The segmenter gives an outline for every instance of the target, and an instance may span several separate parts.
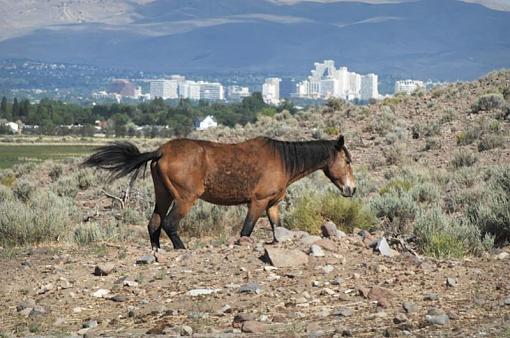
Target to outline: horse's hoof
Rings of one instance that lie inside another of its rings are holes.
[[[249,246],[253,244],[254,244],[255,240],[250,237],[245,236],[241,236],[237,242],[237,245],[244,246]]]

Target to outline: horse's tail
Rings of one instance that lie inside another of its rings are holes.
[[[110,181],[132,174],[131,180],[134,181],[143,167],[145,171],[147,161],[159,159],[162,155],[159,149],[152,152],[141,153],[135,145],[129,142],[114,142],[114,143],[97,148],[97,152],[92,155],[82,162],[81,166],[91,167],[95,167],[107,170],[111,172],[109,179]]]

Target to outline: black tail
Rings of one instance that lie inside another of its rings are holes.
[[[111,181],[126,176],[133,172],[131,180],[134,181],[138,175],[142,168],[146,168],[147,161],[160,159],[161,155],[159,150],[152,152],[140,153],[139,149],[133,144],[129,142],[114,142],[114,143],[97,148],[98,151],[86,159],[82,164],[84,166],[91,167],[95,167],[107,170],[111,172],[109,180]]]

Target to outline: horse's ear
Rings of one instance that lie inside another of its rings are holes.
[[[344,136],[342,135],[340,135],[335,146],[337,150],[341,150],[344,146]]]

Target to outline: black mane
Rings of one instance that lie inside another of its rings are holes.
[[[267,143],[271,146],[274,151],[278,152],[288,174],[292,177],[304,172],[313,168],[318,168],[318,165],[326,165],[329,160],[333,157],[335,152],[337,151],[335,147],[337,140],[331,140],[308,141],[296,142],[289,142],[276,140],[267,138]],[[347,156],[348,152],[344,147]]]

